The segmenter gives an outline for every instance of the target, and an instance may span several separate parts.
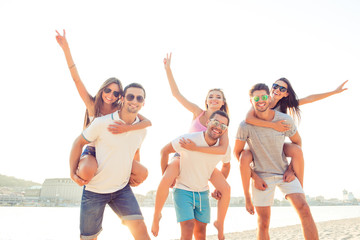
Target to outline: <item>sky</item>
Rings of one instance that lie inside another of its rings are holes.
[[[358,28],[360,21],[360,3],[355,0],[332,1],[328,0],[312,1],[263,0],[255,1],[188,1],[101,1],[46,1],[2,0],[0,4],[0,23],[1,27],[0,50],[1,121],[0,130],[2,138],[0,164],[0,174],[16,177],[41,183],[47,178],[58,178],[69,177],[69,155],[72,144],[76,137],[81,134],[85,107],[78,94],[66,64],[65,58],[55,39],[55,30],[61,31],[65,29],[72,54],[81,78],[90,93],[94,95],[105,80],[111,77],[118,77],[124,86],[133,82],[140,82],[147,90],[147,99],[141,113],[153,122],[141,149],[141,161],[149,170],[148,179],[133,191],[137,193],[145,193],[156,188],[161,178],[160,161],[160,149],[175,138],[188,132],[192,115],[172,97],[162,62],[167,53],[172,52],[172,68],[175,79],[182,94],[202,108],[208,90],[216,87],[224,90],[230,110],[230,125],[229,129],[230,147],[234,146],[237,129],[250,107],[248,91],[252,85],[261,82],[271,85],[278,78],[285,77],[290,80],[299,98],[318,93],[332,91],[347,79],[349,90],[315,103],[301,106],[302,116],[298,129],[302,138],[305,161],[305,176],[304,189],[307,195],[342,198],[344,188],[360,199],[358,140],[359,130],[357,89],[359,89],[360,39]],[[229,180],[233,196],[243,196],[238,163],[233,156]]]

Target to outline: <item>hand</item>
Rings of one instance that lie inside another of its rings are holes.
[[[84,180],[80,178],[77,174],[73,174],[72,173],[71,178],[74,182],[80,186],[84,186],[84,185],[88,184],[89,181]]]
[[[141,184],[143,182],[140,182],[136,181],[133,174],[130,175],[129,183],[131,187],[135,187]]]
[[[222,196],[221,192],[216,189],[215,189],[213,193],[211,195],[214,199],[219,200],[220,200]]]
[[[253,177],[254,184],[255,188],[262,191],[266,190],[267,186],[268,187],[266,183],[261,177],[257,176],[255,177]]]
[[[129,131],[129,129],[130,127],[126,124],[120,121],[115,121],[114,124],[109,125],[108,127],[108,131],[109,131],[113,134],[119,134]]]
[[[176,178],[170,186],[170,188],[173,188],[174,187],[176,183]]]
[[[170,66],[172,53],[171,52],[169,56],[169,54],[166,55],[166,59],[165,57],[164,60],[163,59],[165,69],[170,69]]]
[[[288,124],[287,125],[286,120],[281,120],[274,123],[274,130],[281,132],[284,132],[289,130],[290,128],[290,124]]]
[[[56,39],[58,43],[62,49],[67,48],[68,48],[68,43],[67,43],[65,30],[63,30],[63,36],[56,30],[57,35],[56,38]]]
[[[290,182],[294,180],[295,180],[296,177],[294,171],[293,171],[291,166],[290,165],[284,174],[283,177],[283,181],[286,182]]]
[[[245,206],[247,211],[252,215],[254,215],[255,211],[254,207],[252,203],[251,198],[247,199],[245,199]]]
[[[196,149],[197,145],[193,141],[189,139],[181,138],[179,141],[180,146],[185,149],[192,151],[194,151]]]
[[[342,83],[339,87],[334,90],[335,93],[340,93],[348,89],[349,88],[343,88],[344,86],[348,81],[347,79],[346,81]]]

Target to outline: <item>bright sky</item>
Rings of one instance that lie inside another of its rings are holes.
[[[118,77],[124,86],[132,82],[140,82],[147,90],[146,104],[141,113],[152,121],[153,126],[149,129],[141,150],[141,161],[150,170],[148,180],[134,191],[142,194],[156,188],[161,177],[160,164],[160,149],[174,138],[188,131],[192,115],[172,97],[162,61],[167,52],[173,52],[172,69],[179,88],[185,97],[202,107],[208,90],[215,87],[224,89],[230,109],[231,119],[229,131],[230,143],[233,148],[237,127],[250,107],[248,91],[253,84],[264,82],[270,86],[279,77],[288,77],[300,98],[316,93],[332,91],[347,79],[349,90],[321,101],[301,107],[302,115],[299,132],[302,137],[305,160],[305,191],[309,196],[342,197],[342,190],[347,189],[360,199],[358,140],[359,133],[356,92],[359,88],[360,38],[358,29],[360,21],[360,3],[355,0],[331,1],[327,0],[315,1],[213,1],[101,1],[60,1],[14,1],[0,2],[1,43],[0,48],[0,82],[2,93],[0,97],[2,115],[0,132],[2,137],[0,165],[0,173],[42,183],[46,178],[69,177],[68,158],[73,141],[81,133],[85,107],[78,94],[67,67],[63,53],[55,39],[55,30],[66,29],[68,41],[79,73],[89,92],[94,95],[108,77]],[[233,157],[229,179],[233,196],[243,196],[237,160]]]

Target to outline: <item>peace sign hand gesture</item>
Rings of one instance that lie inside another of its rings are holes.
[[[169,54],[167,54],[165,59],[164,57],[164,61],[163,59],[165,69],[170,69],[170,66],[172,53]]]
[[[58,43],[63,50],[66,48],[68,48],[68,43],[66,39],[66,35],[65,37],[66,33],[64,29],[63,31],[63,35],[61,35],[56,29],[57,36],[56,34],[56,39]]]

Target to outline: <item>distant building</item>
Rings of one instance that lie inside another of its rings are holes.
[[[46,179],[43,184],[42,187],[40,194],[40,198],[44,201],[44,200],[55,201],[66,202],[70,202],[77,203],[81,201],[82,191],[83,188],[79,186],[75,183],[69,178],[56,178],[52,179]]]

